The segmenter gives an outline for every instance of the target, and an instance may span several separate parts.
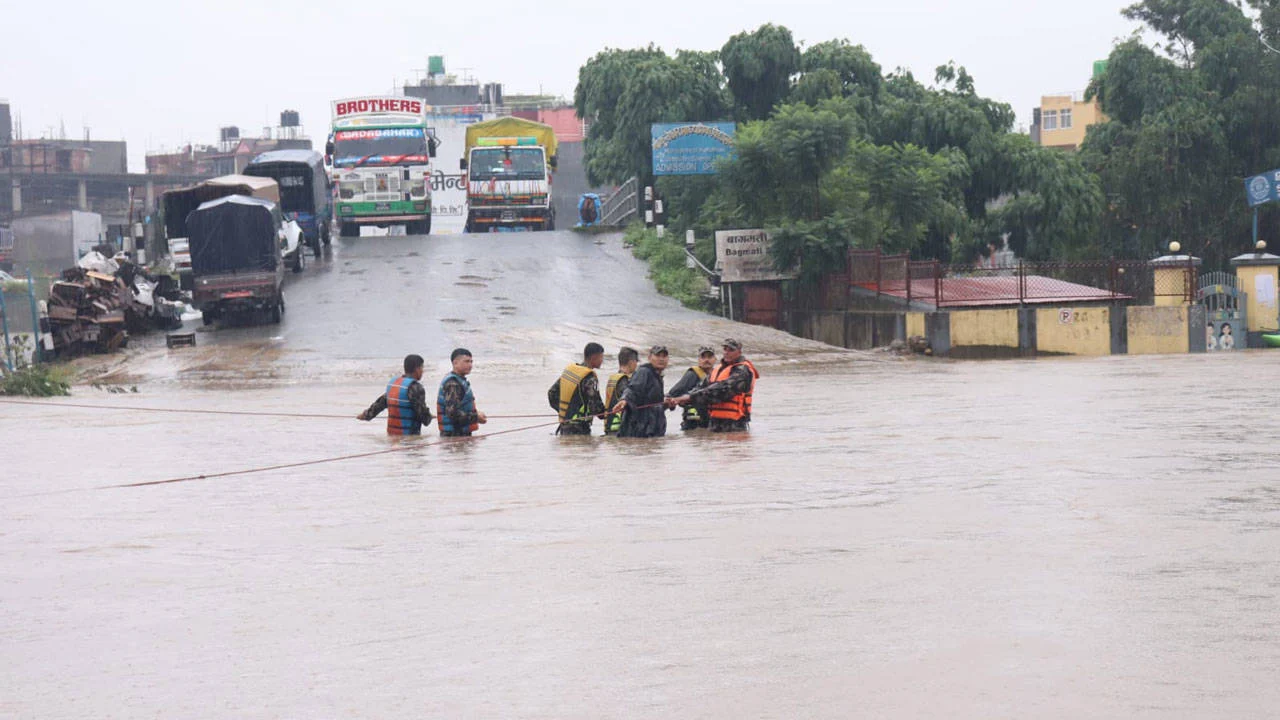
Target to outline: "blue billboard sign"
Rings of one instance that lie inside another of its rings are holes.
[[[715,174],[715,162],[723,158],[732,157],[736,125],[731,122],[711,122],[707,123],[659,123],[651,125],[653,170],[655,176],[686,175],[706,175]]]
[[[1280,170],[1275,170],[1245,179],[1246,198],[1250,207],[1255,207],[1266,203],[1280,200]]]

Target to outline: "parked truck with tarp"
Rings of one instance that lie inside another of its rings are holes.
[[[466,130],[464,156],[460,165],[467,175],[467,213],[466,232],[487,232],[505,230],[554,230],[555,224],[552,185],[558,147],[557,138],[550,125],[514,117],[507,117],[469,125]]]
[[[194,306],[203,313],[204,324],[208,325],[224,317],[239,316],[263,317],[273,323],[278,323],[284,310],[284,300],[282,290],[284,260],[281,250],[284,233],[282,213],[278,205],[266,199],[237,195],[230,195],[202,203],[185,218],[190,248]]]
[[[278,205],[280,201],[279,185],[273,178],[242,175],[227,175],[210,179],[193,186],[167,191],[161,197],[161,207],[166,241],[175,269],[178,273],[182,289],[191,291],[192,268],[187,219],[193,211],[206,202],[233,195],[240,195],[262,199]],[[301,229],[296,222],[285,222],[285,246],[281,249],[284,260],[296,272],[300,272],[305,264]]]

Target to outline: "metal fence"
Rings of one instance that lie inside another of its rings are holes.
[[[1041,262],[1019,261],[1006,265],[949,265],[934,261],[914,261],[903,255],[885,255],[876,250],[854,250],[849,253],[848,275],[851,288],[904,300],[908,303],[918,302],[940,307],[1020,305],[1060,302],[1129,302],[1139,304],[1152,304],[1158,300],[1193,303],[1197,293],[1197,270],[1193,259],[1158,266],[1175,272],[1157,273],[1154,263],[1116,259],[1086,262]]]
[[[622,227],[640,216],[640,199],[638,178],[632,177],[621,186],[604,201],[599,225]]]

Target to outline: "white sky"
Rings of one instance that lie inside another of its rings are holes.
[[[951,59],[969,69],[981,94],[1011,103],[1024,126],[1042,94],[1084,90],[1094,60],[1106,58],[1114,42],[1136,29],[1118,13],[1130,0],[1085,0],[1012,4],[993,0],[900,0],[874,3],[651,0],[610,4],[544,0],[540,2],[433,3],[420,0],[274,0],[202,2],[130,0],[108,3],[77,0],[55,7],[29,0],[18,0],[4,9],[5,38],[0,44],[0,96],[9,99],[27,137],[56,133],[63,122],[69,137],[80,137],[86,124],[96,139],[127,139],[132,171],[142,171],[144,152],[175,148],[187,142],[213,143],[221,125],[239,125],[243,134],[258,135],[264,125],[276,126],[280,109],[297,109],[311,138],[324,140],[331,98],[385,92],[426,66],[427,55],[444,55],[450,72],[468,68],[480,82],[503,82],[506,92],[552,92],[571,97],[580,64],[605,47],[635,47],[654,43],[666,50],[719,48],[730,35],[770,22],[783,24],[807,45],[839,37],[867,47],[885,70],[907,67],[922,81],[932,82],[933,68]]]

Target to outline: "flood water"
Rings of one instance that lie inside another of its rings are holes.
[[[137,347],[126,356],[84,363],[100,380],[139,388],[121,396],[81,387],[67,403],[355,415],[375,398],[405,352],[430,355],[428,386],[435,387],[451,345],[467,344],[477,353],[473,382],[481,409],[495,416],[546,413],[545,389],[586,340],[672,345],[671,384],[699,345],[736,333],[763,370],[749,436],[673,435],[653,441],[555,437],[544,427],[466,442],[389,441],[380,424],[337,418],[232,417],[0,405],[0,717],[646,717],[1267,718],[1280,706],[1280,453],[1274,354],[983,362],[908,360],[846,352],[688,312],[652,292],[640,267],[612,242],[562,234],[520,238],[364,238],[340,247],[288,287],[289,313],[281,327],[203,331],[195,351]],[[409,447],[401,452],[269,472],[132,488],[112,486]],[[523,429],[543,419],[494,419],[485,432]]]

